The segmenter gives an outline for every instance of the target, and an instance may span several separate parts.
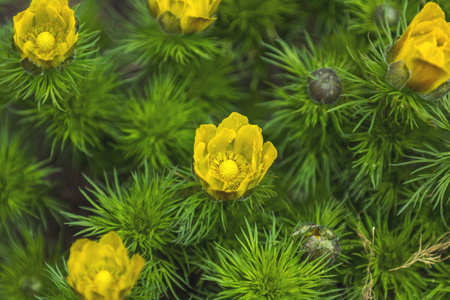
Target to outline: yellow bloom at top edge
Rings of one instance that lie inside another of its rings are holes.
[[[76,26],[76,21],[73,10],[69,8],[67,0],[33,0],[30,5],[26,10],[19,13],[13,18],[14,24],[14,43],[17,50],[23,59],[27,59],[37,66],[43,69],[48,69],[57,67],[68,58],[73,56],[78,37]]]
[[[212,18],[218,7],[221,0],[148,0],[150,11],[153,17],[157,19],[165,31],[173,33],[191,33],[200,32],[204,30],[213,23],[216,18]]]
[[[450,79],[450,23],[446,22],[444,13],[437,3],[429,2],[423,8],[414,18],[399,40],[393,45],[391,58],[392,62],[400,61],[404,61],[411,74],[410,79],[405,83],[409,88],[417,92],[426,94],[432,92],[445,82]]]
[[[216,200],[233,200],[245,198],[262,179],[277,156],[277,151],[271,142],[267,142],[263,143],[262,130],[256,125],[249,124],[247,117],[235,112],[223,120],[217,128],[214,124],[202,125],[197,129],[194,144],[193,168],[198,180],[206,192]]]
[[[144,266],[145,262],[142,257],[136,254],[129,260],[127,249],[124,246],[121,239],[117,233],[110,232],[105,235],[97,242],[86,239],[79,239],[71,246],[69,258],[67,262],[68,273],[67,280],[70,286],[85,300],[95,300],[99,299],[108,300],[121,300],[128,296],[130,292],[137,280],[139,274]]]

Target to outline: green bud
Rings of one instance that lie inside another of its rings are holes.
[[[43,286],[41,281],[38,279],[34,277],[23,277],[22,280],[22,286],[24,291],[26,295],[30,297],[34,297],[36,295],[41,291]]]
[[[341,94],[342,90],[342,84],[340,79],[336,71],[331,68],[319,68],[311,73],[311,77],[308,78],[308,93],[311,99],[318,103],[329,105],[331,105],[337,102]]]
[[[180,18],[171,12],[170,11],[166,11],[160,15],[157,19],[162,29],[167,33],[181,33],[182,31],[181,26],[181,22]]]
[[[403,60],[399,60],[389,64],[388,68],[387,79],[388,83],[393,86],[399,89],[400,89],[405,86],[405,85],[409,80],[411,77],[411,72],[404,61]]]
[[[388,26],[393,26],[397,25],[399,18],[399,14],[398,10],[393,7],[389,5],[384,4],[380,4],[382,5],[379,5],[375,8],[373,17],[375,22],[379,25],[387,23]]]
[[[292,237],[300,240],[302,244],[301,248],[306,251],[306,253],[311,261],[325,255],[329,255],[330,259],[328,263],[330,266],[341,253],[341,250],[338,236],[334,232],[333,230],[325,226],[322,226],[311,223],[304,223],[295,228],[292,234]]]
[[[35,64],[30,60],[28,58],[24,58],[20,62],[24,70],[28,73],[32,75],[37,76],[43,75],[43,69]]]

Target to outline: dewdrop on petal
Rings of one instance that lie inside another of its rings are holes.
[[[127,250],[118,234],[114,232],[110,232],[105,235],[97,242],[86,239],[78,239],[72,246],[70,250],[70,254],[67,264],[68,273],[67,280],[70,286],[85,300],[95,300],[99,299],[110,300],[121,300],[126,298],[130,293],[137,280],[138,276],[145,264],[144,260],[140,255],[136,254],[130,259],[129,259]]]

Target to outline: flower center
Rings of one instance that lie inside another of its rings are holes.
[[[102,289],[106,289],[110,287],[112,283],[113,279],[113,277],[109,271],[105,270],[100,270],[102,271],[98,272],[96,276],[94,281],[98,288]]]
[[[219,167],[219,172],[221,176],[222,177],[227,180],[229,180],[235,177],[239,171],[239,170],[238,166],[234,160],[231,160],[229,159],[222,162]]]
[[[46,52],[50,51],[55,45],[55,37],[50,33],[46,31],[44,31],[39,34],[36,39],[36,45],[41,51]]]
[[[230,151],[224,151],[215,154],[211,156],[209,162],[211,171],[214,176],[223,181],[226,185],[225,190],[234,190],[238,189],[241,183],[246,177],[249,171],[249,164],[245,157],[238,153]]]

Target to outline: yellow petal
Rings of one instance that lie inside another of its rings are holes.
[[[151,15],[155,18],[157,18],[162,12],[160,7],[158,3],[158,1],[154,0],[148,0],[148,4],[150,9]]]
[[[428,2],[422,9],[414,18],[412,22],[419,22],[428,21],[436,19],[445,19],[445,14],[438,4],[437,4],[433,2]]]
[[[251,163],[253,156],[253,152],[260,153],[263,144],[263,140],[261,132],[261,128],[256,125],[246,125],[239,129],[237,133],[233,151],[241,154]]]
[[[262,159],[263,165],[262,167],[263,169],[260,175],[261,176],[260,180],[263,178],[267,171],[273,163],[274,161],[277,157],[277,151],[273,144],[271,142],[267,142],[263,144]]]
[[[215,125],[211,124],[206,124],[208,125],[201,125],[196,131],[194,146],[195,145],[202,143],[208,144],[211,139],[216,135],[217,129]]]
[[[218,133],[225,128],[233,129],[236,133],[242,126],[250,124],[248,122],[248,118],[236,112],[232,112],[229,117],[225,118],[220,124],[218,127],[217,131]]]
[[[35,18],[37,24],[46,23],[50,22],[46,9],[46,5],[39,5],[36,7]]]
[[[193,33],[200,32],[207,28],[208,26],[214,22],[216,18],[209,18],[199,17],[187,16],[182,20],[181,25],[183,33]]]
[[[112,231],[104,235],[103,235],[99,241],[99,244],[112,246],[114,250],[116,250],[120,248],[124,248],[124,246],[120,237],[116,232]]]
[[[132,284],[133,286],[136,281],[145,264],[145,261],[140,255],[136,254],[131,258],[130,263],[130,267],[132,270],[132,274],[131,278]]]
[[[221,151],[225,151],[232,146],[230,145],[236,136],[236,132],[232,129],[224,128],[222,131],[218,132],[216,136],[208,143],[207,148],[208,153],[211,155]]]
[[[445,70],[441,67],[431,64],[427,61],[420,58],[412,59],[408,68],[410,68],[412,74],[411,78],[407,83],[408,87],[418,92],[423,93],[427,93],[433,90],[439,86],[439,85],[448,80],[450,74]]]
[[[33,12],[26,10],[28,11],[25,11],[23,16],[21,20],[20,28],[18,28],[18,30],[17,34],[23,38],[25,41],[25,38],[28,32],[34,25],[34,19],[35,15]]]
[[[222,0],[212,0],[211,4],[210,5],[209,12],[209,16],[212,16],[216,12],[219,5],[221,1]]]
[[[61,13],[63,20],[64,20],[67,27],[63,27],[63,31],[64,30],[67,28],[72,29],[75,25],[74,11],[67,6],[64,6],[62,9]]]

